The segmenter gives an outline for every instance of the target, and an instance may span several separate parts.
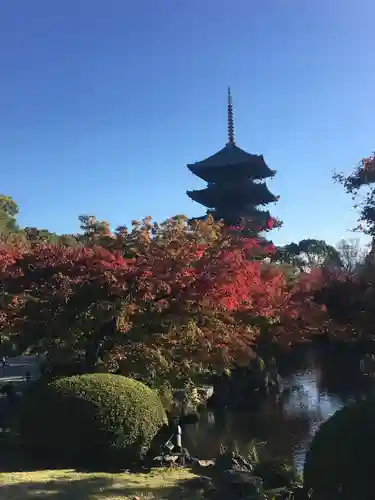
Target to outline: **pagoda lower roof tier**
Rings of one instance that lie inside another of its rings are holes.
[[[275,171],[270,169],[265,162],[263,155],[256,155],[248,153],[234,144],[228,143],[225,147],[218,152],[204,160],[191,164],[187,165],[188,169],[195,175],[208,182],[215,182],[226,178],[230,175],[240,179],[264,179],[275,175]]]
[[[230,209],[218,211],[219,210],[208,210],[204,216],[194,218],[193,220],[205,220],[210,215],[217,221],[223,220],[226,225],[234,226],[239,225],[244,225],[249,228],[255,226],[256,230],[257,228],[262,227],[266,224],[270,217],[270,213],[267,211],[263,211],[257,210],[253,207],[249,207],[248,210],[246,208],[241,211],[235,211]]]
[[[229,218],[236,219],[250,219],[259,221],[264,223],[268,221],[271,216],[269,211],[265,211],[259,210],[252,206],[248,206],[246,207],[242,207],[242,209],[237,211],[230,208],[228,210],[222,209],[213,209],[207,211],[207,215],[211,215],[218,220],[223,219],[225,220]]]
[[[187,195],[193,200],[208,208],[231,207],[235,210],[237,207],[241,208],[250,204],[253,206],[261,205],[277,201],[278,197],[274,195],[270,192],[265,184],[255,184],[251,182],[247,182],[234,186],[223,186],[213,185],[201,190],[197,190],[187,191]]]

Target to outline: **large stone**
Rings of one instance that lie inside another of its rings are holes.
[[[197,389],[197,395],[201,403],[207,402],[208,400],[213,394],[214,389],[212,385],[202,385],[204,386],[199,386],[195,389]]]
[[[254,474],[262,478],[266,488],[269,489],[289,487],[298,481],[299,477],[294,467],[282,460],[270,458],[271,459],[265,459],[256,464],[254,468]]]
[[[185,488],[188,489],[199,490],[203,491],[207,493],[210,492],[214,492],[216,489],[211,478],[207,476],[198,476],[200,477],[193,478],[187,481],[186,484]]]
[[[172,407],[171,411],[183,415],[196,412],[198,407],[206,404],[207,400],[211,397],[214,391],[213,386],[204,385],[202,386],[193,387],[185,389],[177,389],[173,391],[172,398]]]
[[[216,458],[215,463],[215,469],[218,473],[229,470],[237,471],[252,472],[253,470],[253,465],[245,459],[239,454],[231,452],[228,452],[221,454]]]
[[[217,484],[223,492],[224,495],[227,494],[227,498],[236,498],[251,497],[259,494],[262,490],[262,482],[261,478],[255,476],[249,471],[228,470],[223,472]]]

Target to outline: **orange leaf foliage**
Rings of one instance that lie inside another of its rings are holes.
[[[121,227],[114,235],[106,231],[105,247],[95,245],[95,234],[90,234],[90,243],[78,248],[40,244],[15,252],[8,248],[0,248],[0,270],[3,285],[2,296],[11,296],[13,302],[3,303],[0,320],[13,325],[21,349],[30,348],[52,355],[84,356],[92,362],[99,357],[110,366],[121,366],[124,371],[133,374],[145,367],[154,375],[197,367],[223,367],[250,359],[258,340],[265,333],[273,340],[289,343],[316,329],[317,310],[320,324],[325,313],[312,301],[315,284],[306,275],[291,286],[282,271],[259,258],[265,250],[269,255],[270,247],[262,250],[258,241],[245,238],[238,232],[226,229],[210,220],[192,225],[183,217],[176,217],[161,225],[153,224],[150,218],[135,224],[130,232]]]

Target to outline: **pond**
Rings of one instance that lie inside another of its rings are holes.
[[[375,385],[373,377],[363,375],[359,369],[360,363],[358,357],[328,352],[322,355],[310,352],[304,359],[302,365],[290,373],[284,373],[281,393],[277,396],[269,398],[262,403],[256,412],[238,412],[230,410],[212,412],[208,411],[202,412],[200,422],[194,426],[187,426],[185,432],[185,444],[191,454],[201,459],[211,459],[219,454],[221,447],[232,447],[245,455],[253,443],[260,444],[259,453],[272,457],[281,457],[293,461],[298,469],[302,468],[306,451],[313,436],[321,423],[348,402],[365,397],[373,393]]]

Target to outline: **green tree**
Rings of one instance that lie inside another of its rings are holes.
[[[60,235],[50,231],[46,229],[41,229],[34,227],[27,227],[23,230],[28,241],[33,244],[48,243],[53,245],[74,246],[79,246],[79,243],[74,235]]]
[[[335,173],[333,177],[334,181],[340,183],[344,188],[347,194],[351,195],[355,203],[354,207],[359,210],[359,215],[358,226],[354,229],[362,232],[374,238],[375,236],[375,152],[368,157],[361,160],[357,165],[352,173],[347,176],[341,173]]]
[[[4,195],[0,195],[0,233],[4,233],[17,232],[20,230],[16,220],[16,218],[19,212],[19,208],[17,204],[12,197]]]
[[[112,242],[114,238],[110,229],[109,223],[105,221],[98,220],[95,216],[91,215],[80,215],[79,218],[80,224],[80,228],[83,234],[78,235],[77,238],[79,241],[86,245],[101,245],[105,247],[111,246],[111,242]]]
[[[291,264],[301,270],[324,267],[341,267],[341,262],[339,252],[331,245],[327,244],[324,240],[308,239],[304,239],[297,243],[291,243],[277,249],[274,259],[280,262]]]

